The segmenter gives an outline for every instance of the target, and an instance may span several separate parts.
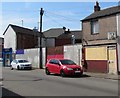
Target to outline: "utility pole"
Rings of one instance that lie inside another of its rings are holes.
[[[39,41],[39,45],[40,43],[39,48],[39,68],[42,69],[43,68],[42,63],[42,17],[44,12],[42,7],[41,9],[40,12],[40,34],[39,38],[40,36]]]

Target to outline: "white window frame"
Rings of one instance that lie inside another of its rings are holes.
[[[94,20],[92,21],[91,22],[91,34],[98,34],[99,32],[99,24],[98,20]]]

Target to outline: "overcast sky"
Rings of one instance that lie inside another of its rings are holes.
[[[1,27],[2,25],[1,33],[0,31],[0,36],[4,37],[2,36],[3,33],[9,24],[13,24],[15,25],[22,26],[22,19],[23,21],[23,27],[26,27],[32,29],[35,27],[40,27],[38,26],[39,20],[39,16],[40,8],[42,8],[44,9],[43,22],[43,31],[47,30],[51,28],[62,28],[64,25],[67,29],[68,28],[71,30],[81,30],[81,25],[80,20],[81,20],[86,17],[92,13],[93,13],[94,9],[95,2],[2,2],[0,5],[2,5],[2,10],[0,13],[0,19],[2,22]],[[101,9],[104,9],[112,6],[116,6],[119,4],[116,2],[100,2]]]

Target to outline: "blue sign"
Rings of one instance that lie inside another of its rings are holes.
[[[16,50],[16,54],[24,54],[24,50],[22,49],[18,49],[20,50]]]

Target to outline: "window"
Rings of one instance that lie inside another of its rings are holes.
[[[99,25],[98,20],[94,20],[92,21],[91,22],[91,34],[98,34],[99,32]]]
[[[17,64],[17,60],[13,60],[13,62]]]
[[[76,65],[73,61],[69,60],[60,60],[60,62],[64,65]]]
[[[54,60],[50,60],[49,63],[53,64],[54,62]]]
[[[29,61],[25,60],[18,60],[19,63],[27,63]]]
[[[50,60],[50,62],[48,63],[55,64],[59,64],[59,61],[57,60]]]

